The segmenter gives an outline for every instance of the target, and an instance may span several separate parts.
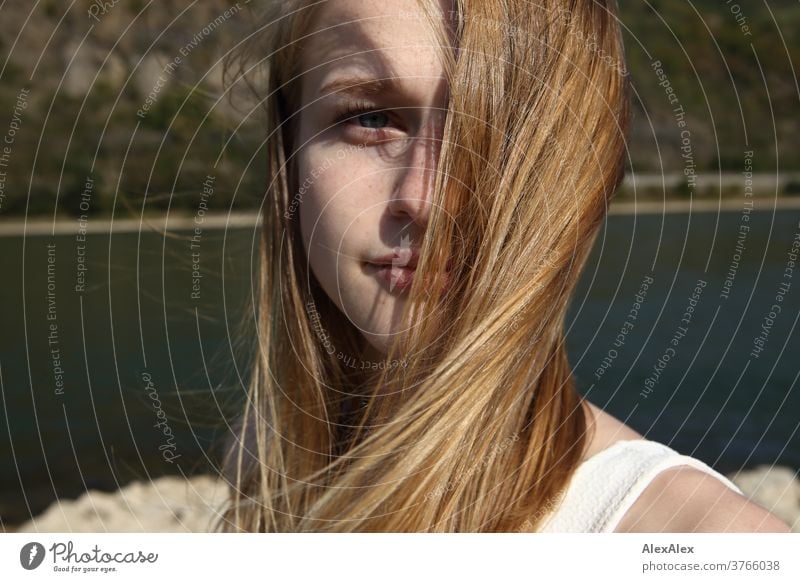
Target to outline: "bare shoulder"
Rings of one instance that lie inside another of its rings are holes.
[[[785,523],[765,509],[732,490],[715,477],[688,465],[682,465],[661,471],[649,484],[627,512],[615,531],[624,532],[765,532],[786,533],[792,531]],[[642,435],[607,412],[585,400],[587,411],[587,423],[590,433],[583,456],[585,460],[621,440],[646,439]]]
[[[615,532],[662,532],[666,533],[737,532],[790,533],[790,529],[782,520],[759,505],[732,490],[715,477],[688,465],[684,465],[667,469],[659,473],[637,499],[616,528]]]

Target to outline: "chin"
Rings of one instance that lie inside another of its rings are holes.
[[[361,327],[361,332],[371,348],[370,351],[374,357],[384,357],[388,354],[392,343],[404,334],[407,328],[407,324],[403,324],[400,320],[404,306],[405,299],[395,298],[383,305],[386,309],[378,318]]]
[[[391,344],[397,337],[398,332],[393,329],[387,328],[385,332],[369,332],[362,330],[362,334],[367,341],[371,349],[369,350],[376,356],[384,356],[388,354]]]

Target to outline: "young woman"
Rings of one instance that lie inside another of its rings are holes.
[[[280,0],[270,4],[261,29],[236,54],[242,73],[267,70],[257,86],[266,100],[269,186],[264,202],[258,309],[258,351],[245,408],[227,466],[234,494],[219,527],[228,531],[787,531],[783,523],[741,495],[736,486],[704,464],[645,438],[588,402],[575,391],[564,343],[564,311],[623,170],[628,115],[623,52],[612,0],[458,0],[453,2],[344,0],[313,2]]]

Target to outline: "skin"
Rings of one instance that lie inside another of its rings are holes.
[[[316,19],[315,33],[304,49],[300,123],[297,134],[299,183],[311,183],[300,206],[301,232],[312,272],[328,295],[369,341],[369,357],[386,353],[391,340],[405,329],[401,316],[408,292],[380,278],[373,260],[396,250],[404,257],[421,244],[430,213],[430,197],[438,162],[447,98],[447,88],[434,34],[414,0],[383,2],[339,0],[325,3]],[[345,86],[382,78],[389,88],[377,94],[361,95]],[[350,119],[341,120],[342,108],[360,108],[349,114]]]
[[[782,520],[762,507],[730,489],[717,479],[691,466],[676,466],[660,472],[643,491],[616,527],[615,532],[640,533],[658,532],[663,533],[740,532],[787,533],[792,531]],[[609,414],[587,401],[590,437],[583,455],[584,461],[620,440],[645,439],[642,435]]]
[[[302,237],[312,272],[331,299],[361,331],[370,346],[365,358],[379,358],[395,335],[403,332],[402,312],[407,294],[379,279],[370,261],[381,255],[421,245],[430,212],[430,197],[438,160],[448,90],[432,30],[414,0],[373,1],[339,0],[325,3],[316,18],[316,31],[303,50],[300,116],[297,133],[298,184],[308,184],[299,209]],[[697,469],[685,466],[665,470],[656,477],[628,511],[616,532],[786,532],[790,529],[775,516]],[[645,437],[587,401],[590,436],[583,454],[583,461],[619,441]],[[350,85],[380,78],[392,82],[390,89],[373,95],[358,95],[341,87],[344,79]],[[341,121],[342,107],[366,107]],[[337,91],[329,87],[339,81]]]

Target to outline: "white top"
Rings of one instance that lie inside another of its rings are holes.
[[[714,476],[736,492],[742,494],[741,490],[727,478],[696,458],[681,454],[667,446],[647,439],[619,440],[583,462],[576,470],[566,489],[556,501],[556,509],[543,520],[539,532],[603,533],[612,532],[632,505],[658,473],[668,468],[681,465],[688,465]]]

